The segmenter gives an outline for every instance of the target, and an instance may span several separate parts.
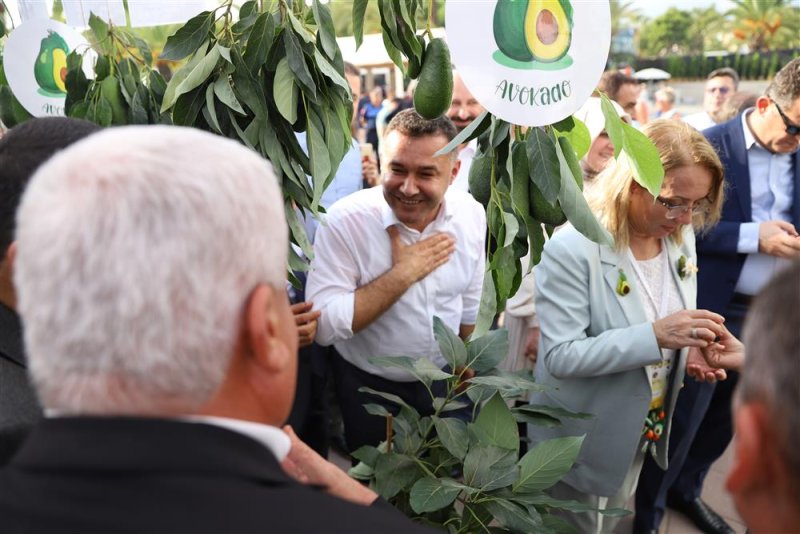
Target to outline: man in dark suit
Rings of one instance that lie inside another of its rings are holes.
[[[300,443],[292,431],[278,428],[289,414],[295,385],[298,337],[284,285],[288,245],[282,195],[269,165],[259,156],[234,141],[189,128],[148,126],[112,128],[73,145],[47,162],[32,179],[19,208],[14,276],[33,383],[46,414],[0,475],[0,515],[3,532],[414,532],[422,529],[377,500],[377,495]]]
[[[0,467],[6,463],[34,423],[42,417],[41,410],[29,381],[23,345],[21,324],[16,311],[16,298],[12,282],[11,259],[15,253],[14,236],[16,209],[27,183],[37,168],[55,152],[101,128],[87,121],[62,117],[49,117],[29,120],[9,131],[0,141],[0,253],[0,340]]]
[[[769,280],[792,259],[800,256],[800,161],[800,63],[799,57],[782,68],[753,108],[732,120],[703,131],[716,148],[725,168],[727,190],[720,223],[707,234],[698,236],[698,308],[709,309],[726,317],[726,327],[738,338],[752,298]],[[728,380],[717,385],[686,380],[679,396],[670,439],[669,469],[665,473],[652,463],[645,463],[637,492],[635,530],[641,532],[657,529],[666,505],[685,513],[703,532],[718,533],[733,532],[729,525],[700,498],[704,478],[711,465],[725,450],[731,438],[731,395],[736,383],[736,374],[732,373]]]

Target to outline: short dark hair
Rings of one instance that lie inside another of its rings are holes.
[[[784,108],[790,108],[796,100],[800,97],[800,58],[795,58],[778,71],[764,94]]]
[[[633,84],[638,86],[640,82],[635,78],[620,71],[606,71],[602,76],[597,88],[608,96],[609,99],[616,101],[620,88],[624,85]]]
[[[429,120],[422,117],[413,109],[406,109],[396,114],[389,123],[384,131],[384,138],[391,132],[396,130],[403,135],[415,138],[420,137],[440,135],[445,136],[449,142],[458,134],[455,126],[449,118],[443,115],[433,120]]]
[[[730,77],[734,82],[734,88],[738,90],[739,80],[739,76],[737,72],[733,68],[729,67],[724,67],[713,70],[709,73],[707,77],[707,81],[717,77]]]
[[[47,160],[56,152],[101,129],[98,125],[84,120],[62,117],[44,117],[31,119],[11,129],[0,140],[0,254],[4,254],[8,247],[14,241],[15,221],[15,214],[22,195],[29,180],[41,164]]]
[[[356,76],[360,76],[360,70],[353,64],[349,62],[344,62],[344,71],[345,75]]]

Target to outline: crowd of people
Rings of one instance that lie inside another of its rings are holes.
[[[432,332],[434,315],[465,340],[473,332],[480,303],[486,251],[486,211],[468,192],[467,174],[477,147],[474,141],[446,155],[435,155],[483,111],[456,71],[452,104],[445,116],[428,121],[374,87],[363,104],[354,98],[353,143],[323,199],[324,221],[305,220],[315,254],[299,288],[286,285],[287,230],[281,193],[268,163],[236,142],[198,131],[166,126],[99,128],[87,122],[64,118],[33,119],[13,129],[0,142],[0,485],[0,523],[7,532],[80,532],[130,530],[426,532],[326,459],[335,407],[342,421],[345,453],[383,441],[386,423],[364,411],[364,403],[380,403],[391,413],[398,405],[365,392],[365,388],[395,395],[424,415],[434,412],[429,391],[402,369],[374,366],[370,356],[408,356],[448,368]],[[594,414],[591,419],[567,419],[558,427],[528,427],[531,444],[562,436],[586,435],[575,468],[549,491],[552,496],[584,503],[589,512],[563,514],[581,532],[612,532],[617,521],[597,510],[624,507],[635,498],[634,532],[657,532],[667,506],[685,513],[703,532],[726,533],[732,528],[699,497],[705,475],[733,437],[737,453],[727,482],[741,516],[753,532],[791,531],[800,519],[800,461],[793,445],[800,436],[800,382],[797,378],[800,280],[800,58],[782,68],[763,94],[729,118],[724,112],[739,82],[730,68],[710,73],[702,117],[674,113],[675,92],[663,89],[656,94],[658,120],[641,114],[638,81],[621,72],[606,72],[598,88],[610,97],[620,119],[638,125],[658,150],[666,176],[656,196],[636,182],[629,159],[616,160],[598,97],[591,97],[576,114],[589,130],[590,147],[582,160],[587,200],[615,246],[597,245],[566,224],[548,239],[541,260],[508,303],[504,319],[510,339],[506,369],[533,368],[538,382],[555,387],[532,394],[530,403]],[[354,95],[362,94],[359,69],[347,64],[344,72]],[[472,405],[453,415],[470,418]]]

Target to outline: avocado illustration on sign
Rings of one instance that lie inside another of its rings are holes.
[[[34,68],[34,76],[40,88],[40,93],[46,96],[60,97],[66,94],[65,82],[67,69],[66,59],[70,50],[64,39],[56,32],[48,30],[48,34],[41,42],[40,50]]]
[[[493,56],[498,63],[510,67],[520,69],[559,70],[567,67],[573,63],[568,53],[571,44],[573,24],[573,9],[569,0],[498,0],[495,8],[493,22],[494,39],[499,49]]]

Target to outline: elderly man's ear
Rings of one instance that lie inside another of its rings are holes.
[[[734,437],[735,449],[733,462],[725,485],[737,501],[748,500],[756,507],[758,500],[765,499],[771,500],[772,496],[781,494],[782,486],[789,482],[786,476],[786,469],[781,460],[782,454],[779,449],[781,440],[774,430],[775,419],[770,414],[766,406],[758,403],[742,403],[734,408],[735,431]]]
[[[16,298],[13,286],[13,266],[17,250],[16,240],[9,245],[0,261],[0,302],[12,309],[16,309]]]
[[[295,324],[285,291],[280,291],[267,285],[259,285],[252,291],[246,306],[244,319],[246,351],[252,359],[251,363],[272,374],[283,374],[296,371],[297,345],[297,336]]]

